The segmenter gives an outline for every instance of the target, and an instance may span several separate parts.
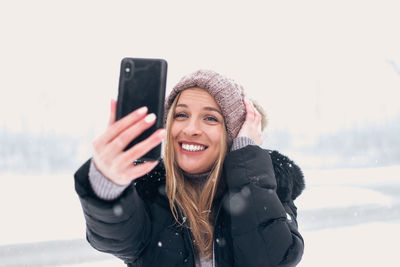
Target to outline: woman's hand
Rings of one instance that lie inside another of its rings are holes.
[[[262,118],[260,114],[255,108],[251,102],[245,99],[243,99],[245,105],[246,111],[246,116],[245,121],[242,126],[238,134],[238,137],[243,136],[247,137],[253,140],[257,145],[261,146],[263,142],[262,132],[261,127],[261,118]]]
[[[96,167],[101,173],[114,183],[121,185],[127,185],[133,180],[139,178],[152,170],[158,163],[158,161],[150,162],[135,165],[132,163],[161,143],[165,136],[165,129],[159,129],[146,139],[127,150],[123,151],[126,146],[143,132],[154,124],[156,118],[154,114],[147,115],[147,108],[143,107],[134,111],[116,122],[116,109],[117,101],[111,100],[111,109],[109,123],[105,132],[92,142],[94,150],[93,160]]]

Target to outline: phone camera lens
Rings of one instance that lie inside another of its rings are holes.
[[[134,62],[131,60],[127,59],[123,64],[121,67],[122,67],[121,71],[122,71],[124,75],[123,75],[126,80],[130,80],[133,76],[134,72]]]
[[[126,73],[130,73],[132,68],[131,62],[130,64],[129,62],[125,64],[125,71]]]
[[[132,75],[133,68],[132,67],[133,65],[129,62],[128,61],[125,65],[124,72],[125,70],[125,77],[126,79],[130,79]]]

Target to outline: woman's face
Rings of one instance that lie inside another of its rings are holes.
[[[198,88],[191,88],[185,90],[180,94],[173,117],[171,132],[176,160],[181,169],[188,173],[201,173],[210,170],[218,159],[221,147],[221,141],[224,126],[222,113],[218,105],[212,96],[205,90]]]

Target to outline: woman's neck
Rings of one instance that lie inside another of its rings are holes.
[[[212,171],[208,171],[203,173],[196,174],[188,173],[182,170],[185,180],[186,180],[196,186],[203,187],[207,181],[208,178],[211,172]]]

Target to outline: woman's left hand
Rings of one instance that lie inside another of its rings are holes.
[[[245,99],[243,99],[245,105],[246,111],[246,116],[245,121],[242,126],[238,134],[238,137],[243,136],[247,137],[253,140],[257,145],[261,146],[263,142],[263,139],[261,127],[261,120],[262,118],[260,114],[251,102]]]

